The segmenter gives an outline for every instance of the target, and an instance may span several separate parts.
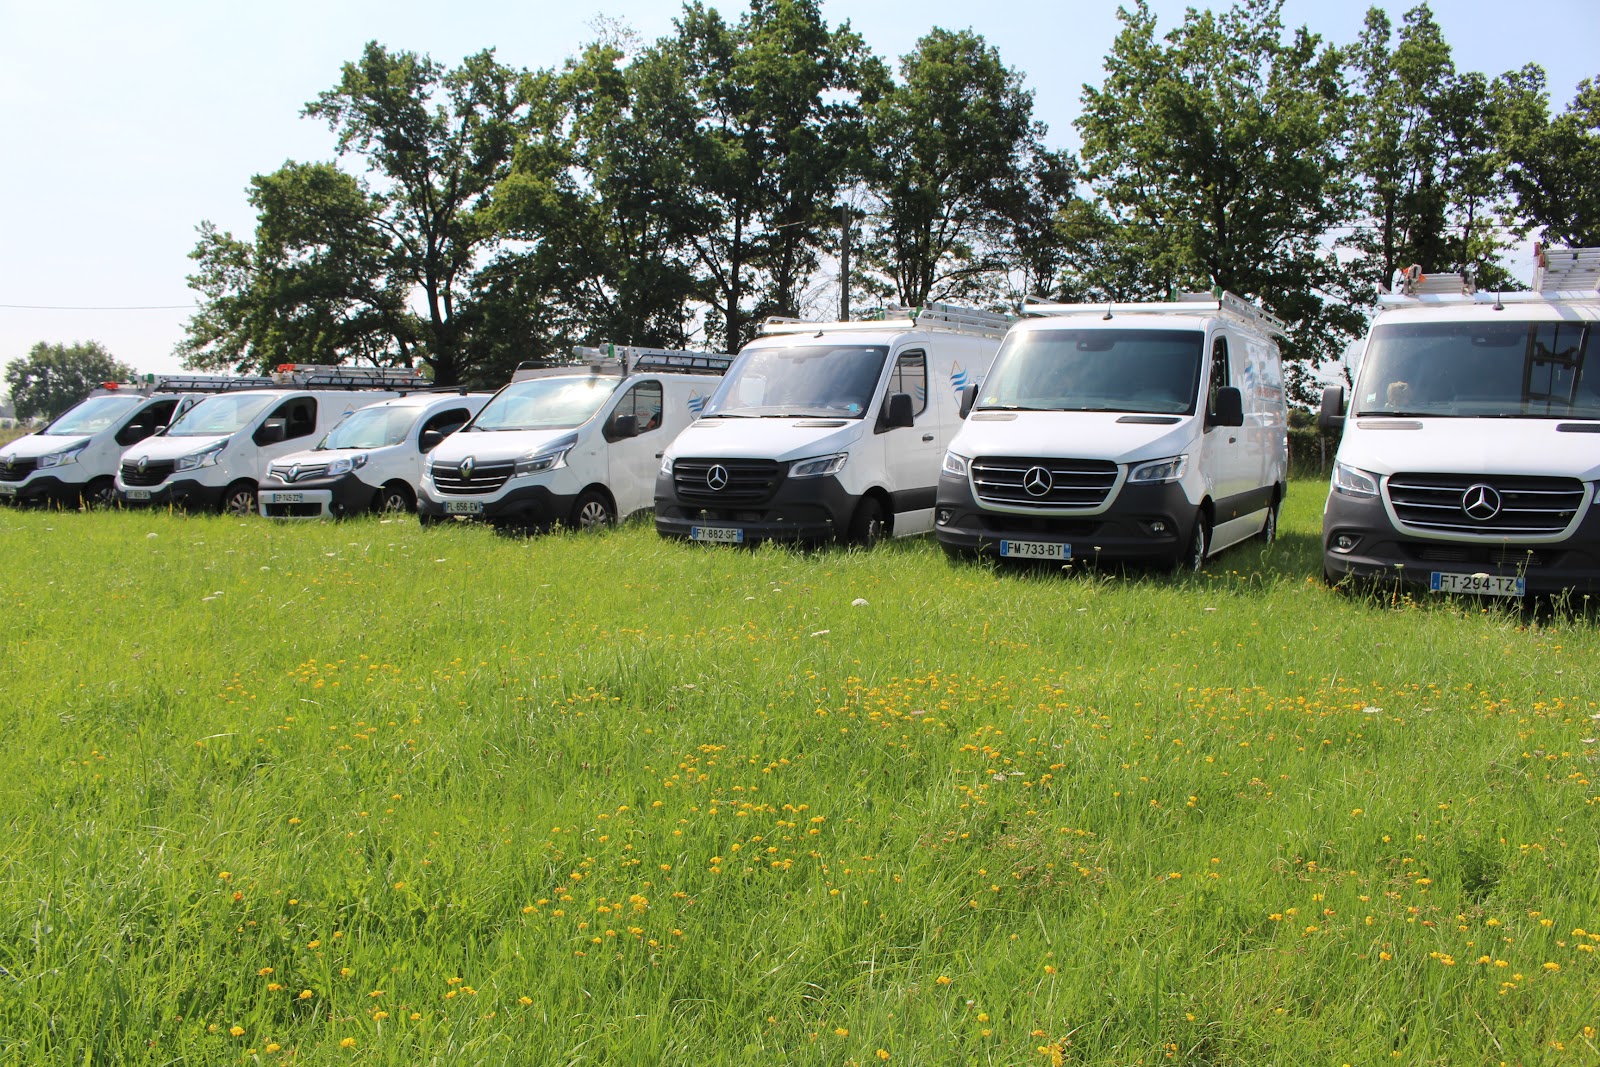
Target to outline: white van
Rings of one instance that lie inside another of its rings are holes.
[[[480,520],[511,529],[546,529],[558,523],[587,530],[617,522],[651,506],[654,475],[666,446],[693,418],[732,359],[728,355],[608,346],[606,353],[582,348],[579,353],[594,357],[590,365],[523,365],[510,383],[492,397],[468,425],[435,448],[426,462],[418,503],[418,518],[425,526],[455,518]]]
[[[490,397],[489,393],[419,393],[374,403],[350,413],[311,450],[291,453],[271,462],[258,490],[259,511],[266,518],[338,518],[370,512],[414,512],[426,455],[448,436],[465,425]]]
[[[368,384],[386,381],[395,386],[426,387],[428,382],[410,372],[296,365],[282,368],[273,377],[277,382],[302,384],[307,387],[240,390],[207,396],[158,435],[128,449],[122,456],[115,482],[117,502],[130,507],[170,507],[190,511],[216,510],[239,515],[255,514],[258,483],[270,462],[319,439],[351,411],[401,394],[394,390],[363,388]]]
[[[664,536],[714,543],[849,540],[869,546],[885,535],[912,535],[930,530],[941,456],[960,423],[960,390],[986,373],[1012,317],[943,305],[921,309],[891,309],[884,320],[819,323],[772,318],[743,350],[695,423],[668,449],[655,486],[656,528]]]
[[[150,437],[212,391],[270,384],[270,379],[199,376],[167,376],[148,383],[105,383],[41,430],[0,447],[0,502],[69,508],[110,506],[115,503],[114,479],[123,450]]]
[[[1287,409],[1276,337],[1284,332],[1283,323],[1230,293],[1184,295],[1174,302],[1079,305],[1033,304],[1022,309],[1034,317],[1014,325],[944,462],[937,500],[936,537],[951,555],[981,554],[1016,560],[1143,561],[1197,569],[1214,553],[1256,534],[1272,542],[1287,483]]]
[[[1541,250],[1532,293],[1481,294],[1461,275],[1424,276],[1416,267],[1398,273],[1394,292],[1380,295],[1346,417],[1342,387],[1325,391],[1320,422],[1343,428],[1323,520],[1324,576],[1387,580],[1431,592],[1510,597],[1566,591],[1600,593],[1600,516],[1591,509],[1600,475],[1600,249]]]

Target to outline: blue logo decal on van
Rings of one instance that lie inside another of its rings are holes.
[[[968,373],[958,362],[952,365],[951,378],[952,391],[958,396],[968,383],[969,378]]]
[[[696,391],[691,391],[687,401],[687,405],[691,414],[698,418],[701,414],[709,396],[700,394]]]

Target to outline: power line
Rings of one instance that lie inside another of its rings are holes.
[[[135,311],[158,310],[185,310],[197,308],[198,304],[172,305],[117,306],[75,306],[53,305],[0,304],[0,309],[48,310],[65,311]]]

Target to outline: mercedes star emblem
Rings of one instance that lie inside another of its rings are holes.
[[[724,466],[718,464],[712,466],[706,473],[706,484],[712,491],[719,491],[725,488],[729,483],[729,473]]]
[[[1022,483],[1024,489],[1032,496],[1041,497],[1049,493],[1053,486],[1053,480],[1049,471],[1041,466],[1033,466],[1025,473]]]
[[[1480,522],[1487,522],[1499,514],[1502,506],[1501,496],[1494,488],[1486,484],[1480,483],[1471,486],[1464,491],[1461,504],[1462,510],[1471,518]]]
[[[459,466],[459,474],[462,479],[470,480],[475,466],[475,458],[469,455],[462,460]]]

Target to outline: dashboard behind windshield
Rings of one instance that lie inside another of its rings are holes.
[[[865,415],[875,393],[888,352],[888,346],[816,344],[746,348],[705,407],[703,417],[775,417],[784,416],[861,418]]]
[[[492,398],[464,430],[469,431],[548,430],[576,428],[591,419],[621,382],[622,378],[589,376],[581,378],[563,377],[537,378],[508,385]]]
[[[86,399],[65,412],[40,432],[46,435],[93,435],[117,424],[143,402],[144,398],[139,396],[100,396]]]
[[[1104,411],[1173,414],[1193,414],[1199,391],[1204,335],[1201,330],[1093,328],[1026,331],[1010,334],[997,355],[994,367],[982,385],[976,408],[1069,411]]]
[[[235,394],[217,394],[203,399],[171,425],[167,433],[168,437],[232,435],[247,427],[262,410],[279,398],[281,394],[240,392]]]
[[[1393,323],[1374,328],[1358,381],[1354,411],[1357,416],[1600,418],[1600,330],[1588,322],[1514,321]]]

